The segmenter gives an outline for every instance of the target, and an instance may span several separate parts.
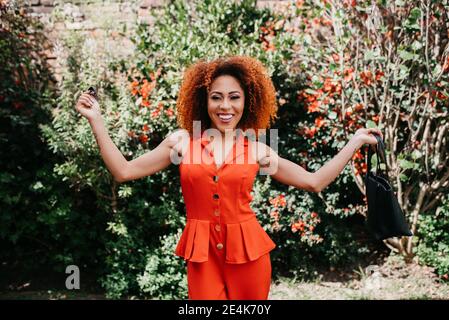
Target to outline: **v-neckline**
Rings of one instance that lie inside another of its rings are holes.
[[[215,154],[214,153],[210,148],[210,143],[212,143],[213,137],[210,139],[211,138],[206,132],[206,139],[207,143],[205,146],[208,151],[209,154],[212,158],[212,160],[215,170],[218,171],[223,168],[223,167],[229,160],[237,151],[236,148],[237,144],[240,140],[242,138],[242,134],[237,134],[234,136],[232,146],[228,152],[223,159],[223,160],[219,167],[216,162]]]
[[[237,142],[237,137],[233,138],[232,146],[231,147],[227,153],[223,158],[223,160],[219,166],[218,165],[216,161],[215,154],[213,151],[214,150],[209,150],[211,156],[213,160],[214,165],[216,170],[218,171],[223,167],[225,163],[227,163],[230,157],[234,154],[234,150],[236,146]],[[209,144],[211,143],[213,142],[209,142]],[[226,145],[226,141],[224,144]]]

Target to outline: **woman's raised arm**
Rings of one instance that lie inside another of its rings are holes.
[[[79,99],[75,107],[79,113],[88,119],[100,150],[101,155],[107,167],[117,182],[123,182],[137,179],[151,175],[169,166],[171,162],[170,155],[174,146],[179,145],[179,140],[189,134],[184,130],[178,130],[168,136],[154,149],[135,159],[128,161],[113,142],[108,133],[103,120],[98,101],[85,92]]]
[[[383,136],[378,128],[373,128],[369,129],[359,129],[350,140],[337,155],[315,172],[310,172],[298,165],[286,159],[279,157],[276,152],[266,145],[258,142],[258,157],[260,165],[263,170],[279,182],[312,192],[319,192],[331,184],[341,172],[357,150],[364,144],[368,144],[373,145],[377,144],[377,139],[370,134],[374,133]],[[266,169],[263,169],[265,165]]]

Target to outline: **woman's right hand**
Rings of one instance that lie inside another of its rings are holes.
[[[75,107],[76,109],[79,113],[90,121],[101,118],[101,110],[98,101],[88,93],[82,93],[77,102]]]

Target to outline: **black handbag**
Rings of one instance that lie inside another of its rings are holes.
[[[391,237],[412,236],[411,232],[388,179],[388,175],[381,172],[380,163],[383,162],[386,168],[385,172],[388,172],[385,154],[385,147],[381,137],[374,134],[378,142],[376,146],[377,163],[376,172],[374,173],[371,172],[371,158],[373,154],[371,145],[368,150],[367,169],[367,173],[365,179],[366,194],[368,205],[368,210],[366,223],[368,229],[377,240],[383,240]]]

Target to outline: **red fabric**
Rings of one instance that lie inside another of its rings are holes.
[[[188,299],[195,300],[204,300],[208,299],[219,300],[266,300],[269,294],[272,268],[269,253],[264,254],[256,260],[240,264],[233,264],[225,263],[225,251],[217,250],[214,246],[216,239],[212,239],[210,246],[210,253],[208,261],[202,263],[187,261]]]
[[[217,250],[224,253],[224,262],[231,264],[240,264],[254,261],[275,248],[275,244],[266,233],[258,222],[255,214],[250,205],[252,198],[251,193],[254,180],[259,169],[259,164],[252,158],[249,148],[252,142],[241,134],[236,140],[222,165],[218,169],[213,159],[213,155],[208,146],[210,140],[208,136],[195,139],[191,138],[188,151],[179,166],[182,191],[187,213],[187,223],[174,253],[191,262],[207,262],[210,257],[210,250]],[[223,246],[220,250],[215,246],[211,247],[212,239],[216,239],[215,245],[219,243]],[[193,160],[198,160],[197,164],[193,164]],[[218,176],[218,181],[215,181],[214,176]],[[218,199],[214,199],[214,195],[218,195]]]

